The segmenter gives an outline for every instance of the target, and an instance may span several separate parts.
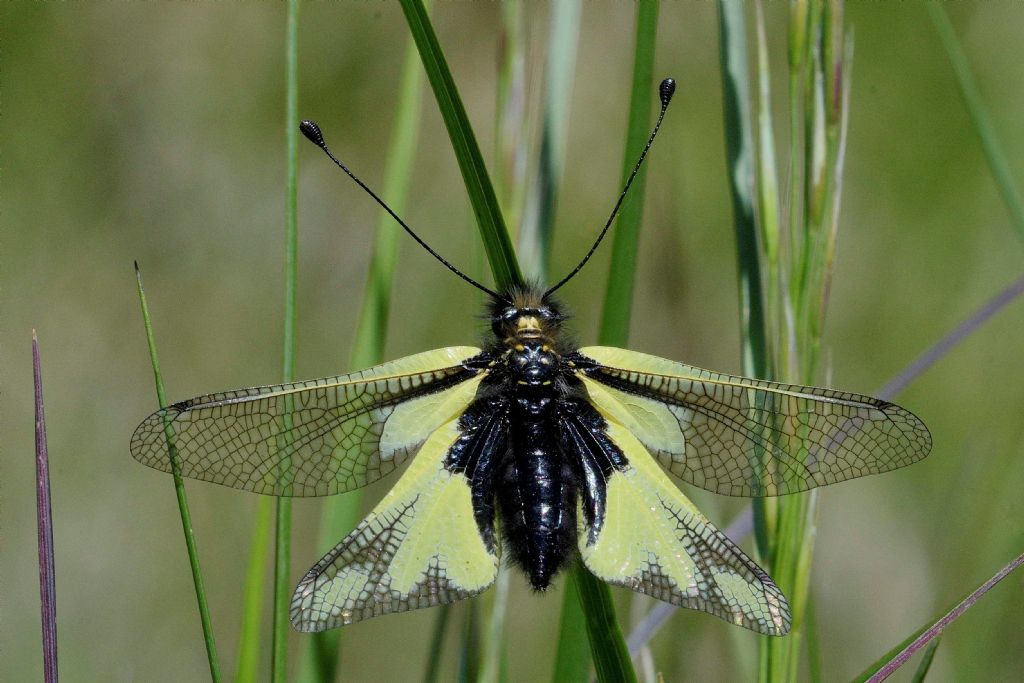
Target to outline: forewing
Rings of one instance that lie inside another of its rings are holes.
[[[820,388],[789,385],[720,374],[652,356],[610,347],[587,347],[579,353],[597,363],[580,371],[592,402],[612,419],[629,428],[669,471],[689,483],[720,494],[743,496],[779,496],[906,466],[926,457],[931,448],[931,436],[921,420],[900,406],[866,396]]]
[[[155,412],[139,425],[131,439],[131,455],[144,464],[171,473],[170,443],[182,476],[263,494],[295,496],[329,495],[357,489],[386,475],[407,460],[435,429],[463,411],[473,399],[483,373],[462,364],[481,351],[471,347],[450,347],[413,355],[349,375],[200,396]]]
[[[430,436],[406,472],[363,522],[305,575],[293,594],[290,611],[292,624],[299,631],[321,631],[379,615],[441,605],[475,595],[494,583],[498,562],[495,545],[486,543],[474,518],[470,481],[463,473],[453,473],[445,467],[445,456],[460,434],[455,419],[444,424]]]
[[[621,425],[609,421],[606,434],[622,452],[629,464],[607,476],[605,513],[594,529],[584,527],[579,534],[580,555],[589,570],[604,581],[629,588],[677,606],[708,612],[732,623],[769,635],[783,635],[790,630],[791,619],[787,600],[768,575],[738,547],[711,524],[671,482],[636,437]]]

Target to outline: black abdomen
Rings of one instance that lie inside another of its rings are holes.
[[[525,396],[514,399],[511,417],[509,450],[497,473],[496,482],[496,495],[503,525],[503,533],[513,560],[526,572],[535,590],[546,590],[552,577],[565,563],[572,551],[576,537],[576,487],[570,465],[562,456],[557,443],[550,398]]]

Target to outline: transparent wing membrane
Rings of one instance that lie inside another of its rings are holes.
[[[430,433],[468,407],[483,374],[461,364],[480,352],[471,347],[452,347],[417,354],[352,374],[316,380],[211,394],[178,403],[150,415],[136,430],[130,443],[133,458],[160,471],[171,472],[171,452],[183,476],[262,494],[293,496],[322,496],[351,491],[379,479],[405,462],[424,442]]]
[[[781,384],[721,374],[652,356],[611,347],[590,347],[579,350],[584,357],[597,361],[597,367],[580,372],[592,400],[604,414],[630,429],[670,472],[689,483],[719,494],[742,496],[766,496],[783,495],[903,467],[925,458],[931,449],[931,436],[921,420],[898,405],[865,396],[813,387]]]

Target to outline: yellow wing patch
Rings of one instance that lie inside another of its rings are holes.
[[[459,435],[457,416],[434,430],[399,481],[358,527],[306,574],[293,594],[290,612],[293,626],[299,631],[321,631],[382,614],[440,605],[475,595],[492,584],[497,573],[497,553],[487,548],[475,522],[468,478],[461,474],[453,474],[443,467],[446,454]]]
[[[678,606],[705,611],[738,625],[769,635],[783,635],[789,631],[791,619],[786,599],[768,575],[707,520],[671,482],[635,436],[606,412],[608,437],[619,447],[630,464],[626,471],[614,471],[608,479],[605,517],[594,542],[588,545],[586,529],[579,533],[580,552],[585,565],[598,577],[610,583],[620,585]]]

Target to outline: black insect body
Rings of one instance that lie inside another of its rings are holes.
[[[371,513],[301,578],[291,601],[291,621],[301,631],[320,631],[379,615],[448,603],[477,594],[493,584],[503,551],[541,592],[572,557],[603,580],[770,635],[785,635],[792,623],[785,597],[767,574],[701,514],[668,477],[725,495],[777,496],[906,466],[925,457],[932,446],[929,431],[917,417],[897,405],[862,395],[726,375],[623,349],[571,346],[561,329],[565,317],[551,295],[581,270],[606,233],[662,121],[674,84],[668,79],[661,86],[662,110],[649,140],[599,237],[577,267],[551,288],[515,287],[497,293],[466,276],[431,249],[392,211],[399,224],[452,271],[490,296],[493,339],[482,348],[452,347],[428,351],[347,375],[205,395],[151,414],[132,434],[131,455],[156,469],[253,492],[287,496],[322,496],[354,490],[388,475],[408,461],[408,468]],[[329,152],[315,123],[303,122],[301,129],[390,213],[390,209]]]
[[[518,288],[492,302],[491,320],[494,339],[481,355],[470,363],[487,367],[489,372],[476,399],[459,422],[464,434],[450,452],[445,466],[468,475],[474,494],[474,507],[481,534],[488,539],[494,538],[493,499],[497,500],[505,543],[512,560],[524,570],[535,590],[546,590],[552,578],[575,553],[577,530],[577,497],[581,495],[588,526],[599,528],[604,496],[604,480],[613,462],[623,464],[625,458],[603,434],[604,421],[585,399],[574,369],[579,353],[563,344],[560,328],[564,317],[558,305],[537,288]]]

